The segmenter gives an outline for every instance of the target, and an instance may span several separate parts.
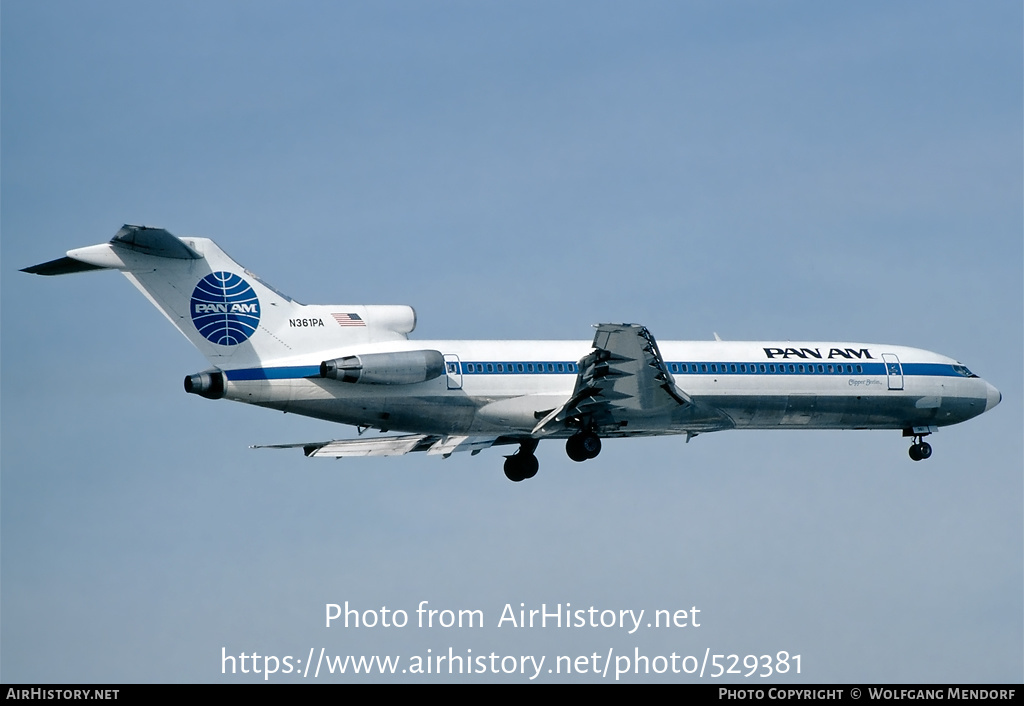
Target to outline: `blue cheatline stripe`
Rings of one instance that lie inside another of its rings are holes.
[[[902,367],[904,375],[934,376],[968,377],[957,372],[952,365],[940,364],[918,363],[903,363]]]
[[[573,362],[557,361],[502,361],[498,362],[490,361],[482,362],[462,362],[460,372],[464,374],[483,374],[487,375],[522,374],[577,374],[577,364]]]
[[[319,377],[320,373],[319,365],[315,366],[297,366],[239,369],[224,371],[229,381],[242,381],[288,379],[312,377]]]
[[[886,375],[886,365],[881,362],[840,363],[738,362],[665,362],[666,367],[672,374],[682,376],[695,375]],[[545,374],[576,374],[577,365],[570,362],[489,362],[463,361],[459,370],[450,371],[470,375]],[[901,370],[903,375],[964,377],[949,364],[931,363],[904,363]],[[458,364],[449,361],[449,366]]]
[[[735,375],[739,376],[760,375],[825,375],[886,375],[886,366],[883,362],[865,363],[833,363],[831,372],[828,364],[776,362],[768,363],[702,362],[667,362],[666,366],[672,374],[681,377],[696,375]],[[485,362],[467,361],[459,363],[447,362],[448,372],[469,375],[577,375],[577,363],[563,361]],[[229,381],[296,379],[319,376],[319,365],[238,369],[225,371]],[[965,377],[953,365],[936,363],[902,363],[902,374],[910,376],[932,376]],[[454,371],[451,366],[458,366]]]

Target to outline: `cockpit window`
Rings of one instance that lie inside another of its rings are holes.
[[[971,372],[967,367],[963,365],[958,364],[953,366],[953,371],[965,377],[972,378],[977,378],[978,376]]]

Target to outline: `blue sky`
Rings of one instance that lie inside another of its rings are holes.
[[[10,1],[0,9],[2,374],[0,679],[7,682],[247,681],[255,676],[221,675],[220,651],[305,656],[311,647],[339,654],[425,654],[427,649],[500,654],[748,654],[801,653],[803,670],[779,681],[840,682],[1021,681],[1024,661],[1022,478],[1022,13],[1019,3],[572,3],[82,3]],[[180,380],[206,363],[124,279],[109,272],[43,280],[16,270],[111,237],[124,222],[216,239],[236,259],[301,302],[408,303],[418,311],[420,338],[588,338],[594,321],[641,321],[660,339],[832,339],[912,345],[956,357],[1002,390],[1005,401],[991,413],[933,436],[934,458],[914,465],[897,432],[753,432],[607,443],[598,460],[574,465],[557,443],[540,445],[541,473],[529,483],[509,484],[495,449],[473,457],[317,461],[248,445],[346,437],[350,429],[183,394]],[[604,629],[514,631],[492,627],[506,602],[610,609],[702,608],[702,628],[631,635]],[[474,631],[324,629],[325,602],[369,608],[480,608],[489,626]]]

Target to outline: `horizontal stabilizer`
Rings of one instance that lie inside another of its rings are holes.
[[[68,251],[64,257],[22,269],[26,273],[51,276],[106,269],[130,269],[131,255],[138,254],[174,260],[198,260],[205,257],[193,248],[164,229],[130,225],[124,225],[109,242]]]
[[[70,274],[81,272],[106,269],[105,267],[87,263],[68,257],[64,257],[36,265],[24,268],[20,271],[28,273],[48,276]]]
[[[165,258],[186,260],[193,259],[202,259],[202,255],[165,229],[125,224],[110,241],[111,245],[127,248],[148,255]]]

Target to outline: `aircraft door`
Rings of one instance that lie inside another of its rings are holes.
[[[903,390],[904,388],[902,365],[895,354],[881,354],[885,365],[888,382],[888,390]]]
[[[447,380],[447,387],[449,390],[458,389],[462,389],[462,381],[461,364],[457,355],[453,354],[444,354],[445,365]]]

